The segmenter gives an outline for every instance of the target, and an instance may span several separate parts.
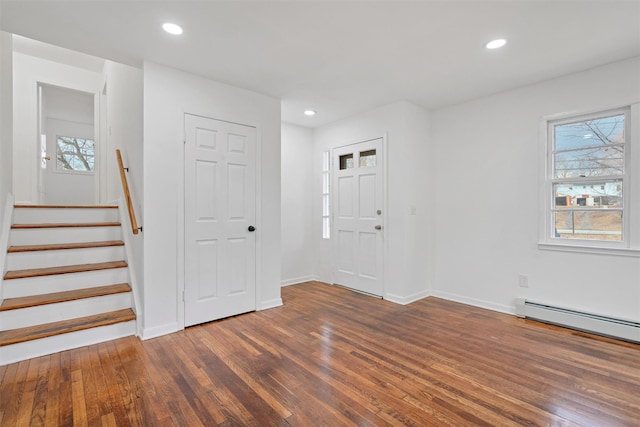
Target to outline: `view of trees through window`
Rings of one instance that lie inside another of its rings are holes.
[[[94,171],[94,141],[91,139],[86,139],[63,136],[57,136],[57,169],[65,171],[80,171],[85,172]]]
[[[553,124],[552,171],[551,181],[554,196],[553,211],[555,230],[555,237],[597,240],[623,240],[623,190],[625,167],[625,113],[623,112],[567,123]]]

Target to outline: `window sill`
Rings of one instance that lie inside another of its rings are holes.
[[[565,252],[608,255],[631,257],[640,257],[640,249],[635,249],[625,248],[605,247],[569,245],[554,243],[538,243],[538,249],[543,250]]]

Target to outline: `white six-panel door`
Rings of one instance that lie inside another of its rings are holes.
[[[382,139],[376,139],[333,149],[333,207],[334,273],[335,283],[366,293],[382,296],[383,288],[383,202],[383,182]]]
[[[193,115],[185,113],[185,327],[254,310],[256,306],[255,274],[256,252],[255,232],[256,206],[256,128]]]

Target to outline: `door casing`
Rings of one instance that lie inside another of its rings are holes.
[[[45,187],[43,173],[41,166],[41,139],[43,123],[44,119],[43,115],[42,98],[42,86],[56,86],[63,89],[82,92],[93,95],[93,137],[95,145],[94,158],[94,170],[93,201],[97,204],[106,202],[106,182],[105,177],[106,169],[105,158],[107,141],[103,137],[102,128],[107,125],[103,122],[104,117],[102,113],[100,92],[94,92],[88,91],[84,88],[80,88],[67,86],[62,86],[44,81],[36,81],[36,87],[37,99],[36,103],[37,107],[37,121],[36,125],[37,129],[36,148],[36,181],[35,204],[39,204],[43,203]],[[54,162],[55,156],[52,152],[47,154]]]

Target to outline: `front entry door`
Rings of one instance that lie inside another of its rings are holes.
[[[333,172],[334,264],[335,268],[334,273],[335,283],[363,292],[382,297],[383,287],[383,229],[383,184],[382,138],[333,149]]]
[[[193,115],[185,113],[185,327],[254,310],[256,306],[256,245],[255,234],[256,204],[256,128]]]

